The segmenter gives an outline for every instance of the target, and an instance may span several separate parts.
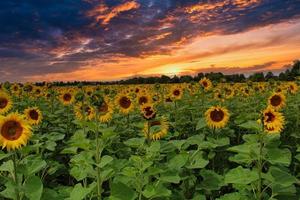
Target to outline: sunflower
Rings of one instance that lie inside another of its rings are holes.
[[[20,92],[20,88],[19,84],[13,84],[13,86],[12,84],[10,88],[12,92],[12,93],[17,94],[21,93]]]
[[[12,107],[12,101],[9,95],[3,92],[0,92],[0,114],[4,114],[8,112]]]
[[[214,128],[221,128],[225,127],[229,120],[229,113],[227,109],[223,107],[218,106],[214,106],[210,108],[205,112],[205,114],[206,120],[209,127]]]
[[[288,84],[288,88],[290,92],[290,93],[295,94],[296,94],[298,90],[298,86],[295,82],[291,82]]]
[[[100,122],[104,123],[108,122],[112,119],[113,111],[113,106],[111,102],[108,98],[109,97],[104,97],[104,102],[103,100],[102,105],[97,107],[96,110],[98,114]]]
[[[42,118],[42,114],[40,110],[38,109],[40,108],[34,107],[30,107],[32,108],[28,108],[24,110],[24,115],[25,115],[27,120],[29,124],[33,125],[37,125],[41,122],[43,117]]]
[[[171,89],[171,93],[170,95],[173,99],[178,100],[182,98],[183,93],[183,89],[179,86],[173,86]]]
[[[202,86],[205,91],[209,91],[212,87],[212,83],[211,80],[205,77],[203,78],[199,81],[199,82],[201,86]]]
[[[274,93],[269,97],[268,102],[269,106],[270,106],[276,110],[278,110],[285,106],[286,96],[281,93]]]
[[[230,88],[225,87],[227,88],[224,89],[225,97],[227,99],[229,99],[233,97],[234,95],[234,90]]]
[[[74,102],[75,99],[73,93],[69,91],[67,91],[63,92],[60,96],[60,101],[65,105],[69,105]]]
[[[216,90],[214,93],[214,99],[217,100],[224,101],[223,98],[223,96],[220,90]]]
[[[94,108],[89,105],[80,103],[76,105],[75,104],[74,110],[76,118],[80,120],[92,120],[95,116],[95,112]]]
[[[12,113],[6,116],[7,117],[0,118],[0,147],[1,145],[3,150],[5,148],[8,150],[14,150],[19,148],[23,145],[27,145],[26,144],[28,140],[31,136],[31,126],[24,120],[23,116],[17,113]]]
[[[283,115],[279,112],[275,111],[273,108],[269,107],[263,111],[263,122],[265,130],[268,133],[279,133],[282,131],[284,123],[284,119]]]
[[[125,94],[120,94],[116,96],[115,103],[119,108],[120,112],[124,114],[127,114],[134,108],[133,103],[130,97],[131,96],[129,96]]]
[[[156,114],[156,111],[153,105],[154,104],[151,104],[147,103],[149,104],[144,104],[141,109],[142,114],[145,119],[149,120],[155,118]]]
[[[146,138],[149,139],[154,140],[158,140],[165,136],[168,132],[169,126],[169,124],[166,118],[164,117],[163,117],[159,120],[149,121],[145,122],[143,131]]]
[[[144,104],[151,103],[151,98],[149,94],[145,93],[139,93],[137,96],[137,100],[139,105],[142,106]]]

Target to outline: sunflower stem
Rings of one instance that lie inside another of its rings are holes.
[[[102,187],[102,183],[100,173],[101,173],[99,165],[100,163],[100,159],[102,150],[100,150],[100,146],[99,135],[98,125],[96,121],[95,121],[97,125],[96,128],[96,153],[95,157],[97,166],[97,199],[100,200],[101,200]]]
[[[14,175],[13,173],[15,184],[15,190],[16,196],[16,200],[20,200],[19,185],[17,174],[16,162],[17,160],[17,152],[14,152],[13,157],[13,163],[14,169],[13,171]]]

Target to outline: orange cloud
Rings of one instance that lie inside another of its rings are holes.
[[[300,28],[300,19],[294,23],[283,23],[247,31],[242,33],[227,35],[209,35],[205,37],[201,35],[188,44],[182,43],[180,49],[176,48],[168,55],[153,55],[141,58],[123,57],[120,55],[115,55],[114,62],[106,62],[100,59],[91,60],[87,63],[83,63],[81,67],[72,72],[62,73],[53,73],[41,76],[27,76],[28,80],[36,81],[41,80],[63,80],[67,81],[82,80],[116,80],[139,75],[147,76],[155,74],[157,75],[164,74],[170,75],[179,74],[193,74],[201,71],[205,72],[210,71],[219,71],[229,73],[240,73],[273,70],[281,70],[284,65],[289,64],[294,60],[300,58],[300,48],[299,50],[300,35],[296,34]]]
[[[112,19],[116,17],[122,12],[123,12],[140,8],[140,4],[135,1],[130,1],[123,4],[116,6],[111,9],[108,8],[105,4],[101,4],[90,11],[86,14],[90,17],[94,17],[96,19],[97,23],[101,22],[102,25],[107,25]]]

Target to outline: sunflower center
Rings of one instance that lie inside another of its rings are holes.
[[[272,122],[275,120],[275,115],[273,113],[269,112],[265,114],[266,120],[267,123]]]
[[[270,101],[272,106],[277,106],[281,104],[282,100],[280,96],[278,95],[274,95],[271,99]]]
[[[159,121],[153,121],[150,123],[150,127],[161,125],[161,122]]]
[[[12,120],[4,123],[1,130],[1,134],[5,139],[13,141],[13,140],[17,140],[22,134],[23,129],[20,123],[15,121],[12,121]]]
[[[206,86],[207,88],[208,84],[206,81],[202,81],[204,82],[202,83],[205,88]]]
[[[130,107],[131,103],[130,99],[126,97],[122,97],[119,102],[121,107],[126,109]]]
[[[29,114],[30,118],[34,120],[38,120],[39,115],[37,111],[35,110],[30,110]]]
[[[179,96],[180,95],[180,91],[178,90],[174,90],[173,93],[174,96]]]
[[[104,113],[108,111],[108,106],[106,102],[101,103],[103,104],[98,108],[98,111]]]
[[[213,110],[210,114],[210,116],[211,120],[215,122],[219,122],[223,120],[224,116],[224,112],[221,110],[215,110],[217,109]]]
[[[147,103],[148,101],[147,97],[143,96],[139,98],[139,104],[141,105]]]
[[[0,109],[2,109],[6,107],[8,103],[8,100],[5,98],[1,98],[0,96]]]
[[[91,108],[89,106],[85,108],[85,111],[87,115],[90,115],[91,113]]]
[[[65,95],[64,93],[63,99],[66,101],[70,101],[72,97],[71,94],[67,93]]]
[[[144,116],[147,117],[151,117],[154,113],[153,109],[151,109],[153,108],[149,106],[149,107],[144,108]]]

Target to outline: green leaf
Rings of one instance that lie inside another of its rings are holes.
[[[267,154],[267,159],[270,163],[274,165],[277,164],[285,166],[289,166],[291,162],[291,151],[290,153],[289,149],[285,149],[271,148],[273,149],[268,149]]]
[[[197,123],[196,128],[196,130],[199,130],[205,127],[206,127],[206,123],[205,118],[200,118]]]
[[[300,160],[300,154],[297,154],[294,158],[298,160],[299,162]]]
[[[262,130],[262,127],[257,121],[251,120],[252,121],[248,121],[244,123],[239,125],[242,129],[243,128],[253,130],[258,131]]]
[[[11,173],[12,175],[14,171],[14,167],[13,162],[12,160],[9,160],[5,162],[0,166],[0,171],[6,171]]]
[[[46,167],[47,163],[43,160],[41,158],[35,157],[37,158],[30,157],[25,160],[27,172],[28,177],[29,176],[33,175],[41,170]]]
[[[136,194],[134,190],[126,185],[127,184],[120,183],[122,182],[112,183],[111,194],[111,198],[114,200],[134,200],[136,198]]]
[[[181,179],[179,175],[177,174],[179,173],[173,172],[168,172],[161,174],[161,175],[159,179],[160,180],[164,182],[173,183],[179,184],[177,183],[179,183]]]
[[[82,186],[79,182],[78,185],[77,183],[73,189],[70,194],[70,198],[67,200],[81,200],[85,198],[92,190],[95,187],[90,187],[86,188],[82,187]],[[94,183],[93,186],[95,186]]]
[[[0,151],[0,160],[1,160],[10,156],[12,154],[8,153],[4,153],[3,151]]]
[[[43,186],[42,182],[39,177],[35,176],[32,176],[28,178],[25,184],[25,196],[29,198],[31,200],[40,200],[42,195],[43,190]]]
[[[275,183],[286,187],[293,185],[291,184],[293,184],[297,182],[297,178],[288,173],[288,170],[284,171],[285,170],[272,166],[271,166],[269,170],[269,172],[272,176],[273,178]]]
[[[155,186],[153,185],[146,185],[146,186],[143,192],[143,196],[147,198],[148,199],[150,199],[162,197],[169,197],[172,193],[171,191],[167,189],[164,185],[160,183],[159,185],[155,184]]]
[[[200,187],[206,190],[210,191],[215,190],[219,190],[224,184],[224,180],[223,176],[220,175],[211,170],[208,170],[204,169],[202,170],[201,170],[200,174],[203,178],[200,185],[201,185]]]
[[[246,169],[240,166],[239,167],[232,169],[225,175],[225,183],[229,183],[245,185],[250,184],[250,183],[255,181],[258,180],[258,173],[254,171],[249,170],[251,169]]]
[[[12,179],[9,179],[5,184],[5,190],[1,191],[0,194],[0,198],[1,196],[6,198],[9,199],[16,199],[16,195],[15,188],[16,186]]]
[[[177,170],[184,166],[187,162],[189,157],[187,153],[184,153],[176,155],[169,161],[168,166],[171,169],[177,169]]]
[[[105,167],[106,165],[113,161],[113,157],[106,155],[104,155],[101,159],[99,166],[101,168]]]
[[[128,146],[133,148],[137,148],[141,147],[144,143],[145,139],[143,138],[132,138],[128,140],[123,143]]]
[[[187,168],[192,169],[204,168],[209,162],[209,161],[204,159],[202,154],[204,154],[200,151],[199,151],[195,153],[192,153],[192,154],[189,159],[189,166],[188,164]]]
[[[233,193],[226,194],[222,196],[221,197],[216,199],[217,200],[245,200],[249,198],[245,198],[245,196],[237,192],[235,192]]]

